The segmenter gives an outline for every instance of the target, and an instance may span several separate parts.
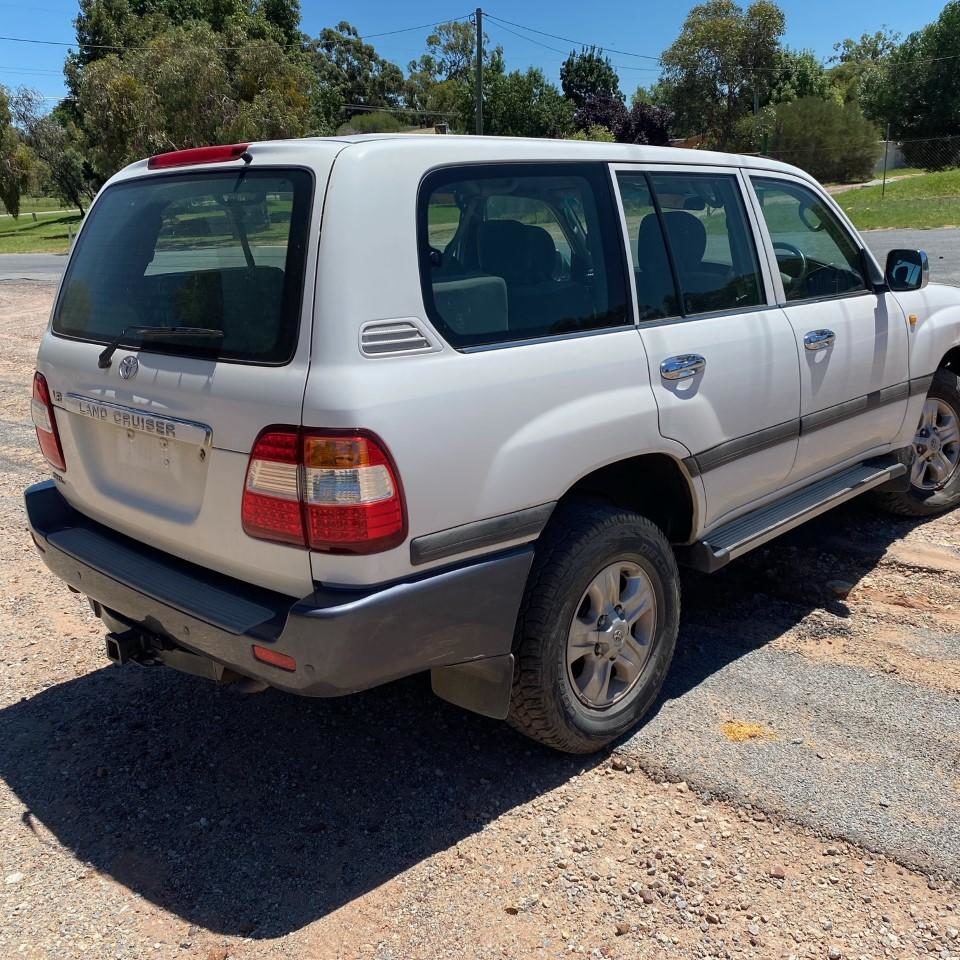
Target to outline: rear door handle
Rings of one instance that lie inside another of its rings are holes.
[[[690,378],[702,372],[706,365],[706,359],[702,356],[695,354],[685,354],[667,358],[660,363],[660,374],[663,379],[674,381]]]
[[[827,329],[819,329],[808,332],[804,337],[804,345],[807,350],[814,351],[821,350],[830,347],[835,343],[836,337],[835,333],[831,330]]]

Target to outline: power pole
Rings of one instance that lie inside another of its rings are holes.
[[[482,19],[483,15],[482,9],[478,7],[475,12],[476,30],[476,79],[475,100],[476,134],[483,135],[483,31]]]

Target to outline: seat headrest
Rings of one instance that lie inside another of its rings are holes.
[[[550,279],[553,275],[555,263],[556,247],[550,233],[541,227],[527,225],[515,220],[489,220],[481,223],[478,230],[478,252],[480,269],[485,273],[501,277],[508,283],[532,283]]]
[[[547,230],[539,226],[527,225],[528,263],[531,281],[538,282],[549,280],[553,277],[556,263],[556,246],[553,238]]]
[[[707,242],[706,229],[699,218],[686,211],[668,211],[663,215],[672,253],[678,268],[696,269],[702,264]]]

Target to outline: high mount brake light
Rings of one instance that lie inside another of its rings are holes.
[[[32,391],[31,412],[36,431],[38,442],[42,453],[51,466],[62,471],[66,470],[66,465],[48,385],[44,376],[40,372],[35,372]]]
[[[148,169],[160,169],[192,165],[225,162],[240,159],[250,160],[246,155],[250,143],[236,143],[238,144],[209,146],[169,152],[153,156],[148,159]]]
[[[405,508],[398,473],[382,441],[366,431],[330,432],[281,427],[265,430],[256,441],[249,461],[242,504],[243,530],[251,537],[298,545],[322,552],[371,553],[389,549],[402,542],[406,534]]]

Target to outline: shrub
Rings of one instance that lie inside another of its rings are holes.
[[[832,182],[856,182],[870,179],[880,152],[880,134],[877,128],[865,118],[856,104],[843,104],[815,98],[805,98],[780,105],[776,106],[776,122],[770,152],[771,156],[802,168],[821,181]]]
[[[370,133],[390,133],[403,131],[406,127],[399,115],[384,111],[374,111],[355,115],[340,127],[338,132],[363,134]]]
[[[594,124],[586,130],[579,130],[572,134],[569,139],[585,141],[616,142],[616,138],[610,129],[600,124]]]

